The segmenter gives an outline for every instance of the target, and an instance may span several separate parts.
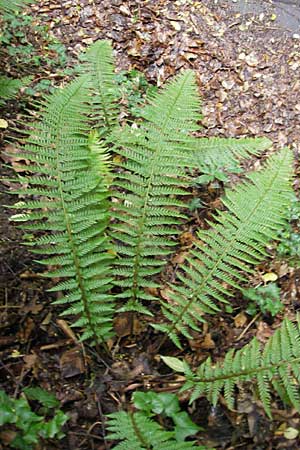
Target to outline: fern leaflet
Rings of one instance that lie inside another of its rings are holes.
[[[239,160],[248,158],[252,155],[258,155],[263,151],[270,147],[272,143],[268,138],[241,138],[237,139],[233,138],[222,138],[214,137],[212,138],[199,138],[194,144],[194,151],[192,151],[191,161],[189,167],[193,167],[205,169],[212,168],[231,168],[236,166]]]
[[[94,112],[93,119],[98,129],[101,129],[102,135],[106,129],[107,132],[112,130],[117,123],[119,110],[118,106],[119,94],[115,81],[114,66],[112,52],[112,47],[108,41],[99,40],[90,46],[85,54],[81,58],[83,62],[80,70],[89,76],[90,86],[93,92],[92,101]]]

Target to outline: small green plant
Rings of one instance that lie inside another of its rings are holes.
[[[269,314],[273,317],[277,315],[284,307],[280,299],[280,289],[276,283],[268,283],[268,284],[254,288],[249,288],[242,291],[244,298],[249,301],[248,308],[247,306],[246,313],[254,316],[259,310],[264,314]]]
[[[152,391],[148,392],[137,392],[133,394],[133,402],[134,408],[139,411],[120,412],[114,413],[109,415],[108,429],[110,432],[107,439],[124,441],[113,448],[116,449],[123,449],[138,450],[151,448],[156,449],[176,449],[180,450],[189,449],[206,449],[201,446],[197,446],[194,441],[185,442],[186,438],[195,434],[202,429],[192,421],[187,412],[181,411],[178,399],[175,394],[167,393],[158,393]],[[172,420],[164,427],[160,424],[167,418]]]
[[[145,103],[147,96],[157,93],[157,87],[149,83],[143,74],[137,70],[134,69],[130,71],[122,71],[116,74],[116,83],[120,92],[121,101],[126,105],[126,109],[129,114],[134,117],[139,117],[141,112],[141,108]]]
[[[1,15],[2,28],[0,35],[1,52],[12,60],[10,71],[14,77],[19,76],[38,74],[37,81],[33,81],[31,85],[24,90],[25,94],[32,95],[52,92],[54,88],[53,85],[53,79],[49,79],[49,72],[54,72],[58,75],[63,76],[67,60],[66,47],[50,34],[47,26],[36,24],[33,17],[26,13],[13,8],[4,8],[5,13]],[[21,5],[22,2],[15,2]]]
[[[216,181],[218,182],[216,183],[221,182],[223,183],[228,181],[228,177],[225,172],[221,170],[216,168],[206,168],[208,169],[203,169],[203,174],[194,179],[194,183],[195,185],[199,185],[208,184]]]
[[[20,89],[29,84],[32,78],[30,77],[25,77],[21,79],[15,79],[4,76],[0,76],[0,105],[1,105],[7,101],[15,97]]]
[[[280,242],[277,247],[277,256],[281,259],[286,260],[290,266],[298,268],[300,265],[300,200],[294,195],[290,208],[290,214],[289,221],[282,229],[279,234]]]
[[[2,390],[0,390],[0,430],[5,424],[5,431],[10,430],[11,441],[9,443],[10,447],[23,450],[32,450],[41,439],[60,439],[65,435],[62,431],[62,427],[68,421],[68,416],[59,409],[59,403],[54,395],[38,387],[24,389],[23,394],[17,399],[11,398]],[[32,410],[28,400],[37,401],[41,407],[37,413]]]

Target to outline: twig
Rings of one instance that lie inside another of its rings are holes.
[[[101,428],[103,436],[103,441],[105,449],[108,450],[109,448],[107,444],[106,437],[106,435],[104,423],[104,417],[102,408],[101,403],[99,397],[99,396],[96,392],[97,402],[97,406],[99,414],[101,421]]]
[[[245,334],[248,330],[261,314],[261,312],[257,313],[259,314],[256,314],[246,327],[242,332],[236,339],[236,341],[239,341]]]

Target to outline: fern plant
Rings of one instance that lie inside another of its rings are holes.
[[[94,44],[83,58],[82,75],[69,86],[48,98],[44,106],[41,122],[36,124],[20,156],[32,163],[25,167],[34,175],[18,179],[29,185],[25,194],[40,198],[15,204],[16,209],[27,208],[28,212],[14,216],[15,220],[32,222],[23,228],[50,233],[39,237],[33,246],[36,253],[51,256],[41,262],[55,268],[48,275],[65,279],[52,289],[67,294],[56,302],[68,306],[64,313],[80,316],[74,325],[86,328],[82,339],[91,338],[106,341],[111,334],[115,297],[121,304],[121,309],[152,314],[144,300],[158,300],[150,289],[160,286],[157,278],[177,243],[176,237],[187,206],[182,199],[189,191],[190,178],[186,170],[199,165],[195,153],[198,145],[205,165],[209,159],[210,143],[191,134],[198,129],[200,101],[197,96],[196,80],[192,70],[181,73],[161,92],[151,96],[141,113],[141,119],[133,126],[118,126],[118,90],[114,88],[114,74],[111,45],[101,41]],[[205,312],[217,312],[219,308],[215,301],[225,302],[232,288],[245,278],[240,272],[250,272],[249,264],[255,264],[265,256],[263,249],[276,232],[284,219],[290,189],[291,153],[284,149],[280,154],[271,158],[265,170],[258,174],[250,175],[247,182],[228,192],[223,202],[228,211],[217,214],[215,229],[198,234],[204,245],[197,244],[178,274],[178,281],[171,288],[173,292],[170,302],[160,302],[167,320],[165,324],[153,323],[154,327],[163,332],[179,345],[178,333],[189,337],[188,327],[196,329]],[[219,153],[225,148],[226,158],[246,157],[263,149],[270,144],[265,140],[244,140],[218,141]],[[113,175],[109,168],[107,148],[112,145],[119,164]],[[111,195],[114,201],[108,202]]]
[[[300,324],[299,319],[296,325],[286,318],[280,327],[268,341],[263,350],[258,340],[254,338],[250,343],[238,350],[230,349],[222,361],[214,363],[209,358],[194,371],[189,366],[186,362],[170,357],[163,358],[165,363],[177,371],[185,373],[186,381],[182,390],[192,389],[190,403],[202,395],[206,395],[215,406],[222,392],[229,408],[234,409],[235,388],[250,381],[255,388],[259,399],[268,416],[272,418],[271,409],[271,387],[278,393],[285,404],[292,404],[299,412],[300,408],[300,398],[298,385],[300,381]]]
[[[191,70],[181,73],[160,92],[150,96],[137,121],[130,125],[118,124],[118,91],[115,87],[111,45],[106,42],[96,42],[84,57],[80,77],[45,100],[41,112],[41,120],[34,125],[19,157],[27,161],[25,170],[32,175],[17,176],[25,187],[14,192],[31,198],[17,203],[14,208],[22,211],[12,217],[24,228],[38,233],[35,242],[30,244],[34,253],[48,257],[38,262],[50,267],[46,275],[61,280],[50,290],[64,293],[55,303],[65,306],[64,315],[77,317],[72,325],[83,328],[82,339],[105,345],[113,333],[113,318],[116,310],[153,314],[147,302],[152,301],[161,308],[164,318],[153,318],[153,327],[180,347],[180,335],[189,338],[191,329],[198,330],[206,315],[218,313],[222,307],[253,271],[253,266],[267,257],[266,246],[278,233],[288,214],[287,209],[291,196],[292,153],[287,148],[270,157],[262,171],[248,175],[246,181],[225,192],[222,210],[215,213],[215,224],[208,222],[210,229],[199,231],[197,240],[184,263],[178,267],[176,281],[169,284],[168,301],[158,298],[155,288],[160,287],[159,276],[177,244],[176,236],[180,231],[179,226],[185,219],[185,211],[188,206],[183,200],[189,192],[192,169],[209,169],[217,158],[219,165],[227,165],[264,150],[269,144],[269,140],[209,140],[195,137],[198,127],[200,102],[198,98],[195,76]],[[184,370],[187,380],[185,387],[195,389],[192,400],[203,392],[209,394],[214,404],[223,388],[228,402],[232,407],[234,387],[241,381],[257,380],[259,397],[270,416],[270,386],[300,409],[294,382],[298,368],[299,337],[291,322],[285,321],[283,326],[271,340],[261,356],[257,340],[238,352],[230,351],[223,364],[212,366],[210,359],[195,373],[185,365]],[[177,443],[172,435],[151,418],[133,410],[110,415],[111,438],[122,440],[115,448],[198,448],[191,442]],[[219,152],[214,158],[211,145]]]

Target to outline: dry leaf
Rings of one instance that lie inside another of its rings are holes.
[[[262,275],[262,280],[263,278],[264,283],[273,282],[277,280],[278,278],[277,274],[276,274],[272,272],[269,272]]]
[[[236,327],[239,328],[243,328],[245,324],[246,324],[248,320],[247,317],[243,311],[236,316],[234,318],[234,322]]]
[[[0,128],[2,129],[6,129],[8,126],[8,122],[4,119],[0,119]]]
[[[214,349],[215,347],[215,343],[212,338],[210,333],[207,333],[202,343],[201,344],[201,348],[208,350],[210,349]]]
[[[78,375],[85,372],[84,360],[82,356],[81,347],[76,347],[71,349],[64,352],[60,358],[60,368],[63,378],[69,378]]]

